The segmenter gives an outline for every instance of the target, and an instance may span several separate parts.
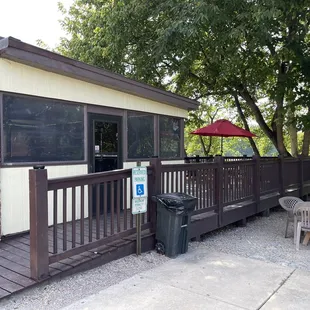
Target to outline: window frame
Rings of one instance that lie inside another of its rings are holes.
[[[147,161],[149,160],[156,155],[154,155],[150,157],[145,157],[129,158],[128,149],[128,113],[133,113],[150,116],[153,116],[154,120],[153,128],[154,148],[154,154],[158,154],[158,147],[156,137],[157,137],[158,119],[158,115],[151,113],[140,111],[131,110],[127,110],[125,111],[124,120],[124,130],[125,134],[124,139],[125,143],[124,144],[124,151],[125,149],[124,156],[124,161],[128,162]]]
[[[100,113],[98,109],[105,108],[109,110],[109,113],[104,113],[110,115],[110,109],[113,110],[113,107],[101,107],[79,102],[74,102],[66,100],[23,94],[4,91],[0,91],[0,163],[0,167],[32,167],[36,165],[52,166],[75,165],[87,165],[89,156],[87,147],[88,145],[88,114],[94,109]],[[71,161],[33,162],[20,162],[4,163],[4,139],[3,116],[3,95],[8,95],[29,98],[34,98],[42,100],[55,100],[67,104],[80,104],[84,109],[84,160],[75,161]],[[123,162],[149,161],[153,157],[157,157],[165,161],[184,160],[184,118],[168,115],[151,113],[142,111],[130,110],[120,110],[122,111],[116,114],[122,116],[123,120],[122,132],[123,136],[123,141],[122,146],[124,151],[123,154]],[[128,118],[128,112],[147,114],[154,117],[154,156],[147,158],[133,158],[135,159],[128,158],[128,139],[127,132],[128,124],[127,122]],[[160,146],[159,117],[162,116],[180,119],[180,156],[172,158],[160,157]],[[113,116],[115,113],[111,113]]]
[[[11,166],[19,167],[32,167],[37,165],[44,166],[72,165],[88,164],[87,143],[87,113],[86,104],[80,103],[54,98],[49,98],[37,96],[21,94],[8,92],[0,92],[0,131],[1,129],[0,138],[0,143],[1,147],[0,154],[1,160],[0,167],[13,167]],[[33,98],[46,101],[51,101],[51,100],[59,102],[70,105],[79,105],[83,107],[83,111],[84,115],[83,119],[84,123],[84,129],[83,133],[84,139],[84,160],[60,161],[43,161],[37,162],[39,161],[12,162],[4,163],[4,137],[3,114],[3,97],[4,95],[20,97],[21,98]]]
[[[158,118],[158,157],[163,160],[170,161],[179,160],[183,160],[185,156],[184,155],[184,128],[184,120],[183,118],[167,115],[159,115]],[[176,119],[179,121],[180,129],[180,149],[179,156],[175,157],[161,157],[160,154],[161,150],[160,149],[160,117],[164,117],[169,118]]]
[[[124,162],[149,161],[153,157],[157,157],[165,161],[170,161],[183,160],[185,156],[184,155],[184,118],[161,114],[157,114],[132,110],[125,110],[124,119],[124,151],[125,149],[124,156]],[[127,133],[128,127],[128,112],[140,113],[143,114],[152,115],[154,118],[154,154],[152,157],[144,158],[135,158],[133,159],[128,157],[128,137]],[[160,131],[159,120],[160,116],[169,117],[177,119],[180,121],[180,156],[171,158],[164,157],[160,157]]]

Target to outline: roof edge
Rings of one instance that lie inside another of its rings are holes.
[[[139,82],[134,80],[98,67],[90,65],[29,44],[23,42],[12,37],[0,39],[0,57],[8,59],[48,71],[102,86],[123,92],[180,108],[182,109],[191,110],[198,108],[199,102],[149,85],[145,83]]]
[[[1,50],[2,50],[8,47],[9,45],[9,38],[6,38],[0,37],[0,53],[1,55]]]

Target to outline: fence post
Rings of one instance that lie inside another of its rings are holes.
[[[47,198],[48,194],[48,188],[47,169],[35,169],[37,168],[29,170],[29,196],[30,218],[30,264],[31,278],[35,280],[40,280],[47,277],[49,274],[49,263],[48,240],[48,202]]]
[[[218,221],[219,227],[221,227],[223,222],[223,176],[224,162],[224,158],[221,156],[217,156],[215,157],[215,161],[217,164],[215,182],[215,198],[217,202],[218,208]]]
[[[302,154],[299,158],[298,166],[299,172],[298,170],[299,180],[299,194],[300,198],[303,198],[304,194],[304,163]]]
[[[280,197],[283,197],[285,193],[284,175],[284,159],[283,155],[279,155],[278,157],[279,161],[279,191]]]
[[[254,162],[253,173],[253,192],[254,198],[256,205],[256,213],[260,212],[259,211],[260,205],[260,177],[261,179],[260,172],[260,156],[254,155],[253,158]]]
[[[156,195],[161,193],[161,160],[157,157],[154,156],[150,161],[151,166],[153,175],[153,184],[150,184],[152,188],[151,191],[152,195]],[[151,230],[154,231],[156,230],[156,210],[157,204],[151,198],[150,209],[150,214]]]

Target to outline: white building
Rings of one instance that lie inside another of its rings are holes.
[[[168,161],[183,159],[184,143],[184,120],[189,110],[197,108],[197,102],[86,64],[22,42],[15,38],[0,38],[0,86],[1,136],[0,201],[0,237],[29,230],[29,191],[28,170],[36,165],[44,165],[48,170],[49,178],[70,176],[130,167],[138,160],[146,161],[154,155]]]

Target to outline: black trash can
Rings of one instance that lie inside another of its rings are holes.
[[[188,249],[189,233],[189,226],[191,222],[191,214],[194,210],[197,203],[197,198],[187,194],[181,193],[170,193],[166,194],[162,194],[152,197],[157,203],[157,216],[156,239],[156,251],[169,257],[173,258],[180,254],[186,253]]]

